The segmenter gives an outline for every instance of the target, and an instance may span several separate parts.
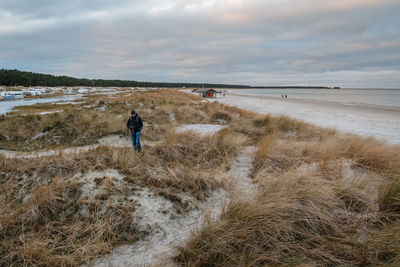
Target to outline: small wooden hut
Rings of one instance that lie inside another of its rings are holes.
[[[202,97],[207,98],[215,98],[218,96],[216,95],[222,96],[223,92],[221,91],[210,88],[199,88],[197,89],[193,89],[192,92],[197,94]]]

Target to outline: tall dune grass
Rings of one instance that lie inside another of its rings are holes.
[[[318,266],[336,266],[373,265],[387,263],[399,264],[397,250],[398,241],[394,239],[400,229],[398,223],[386,225],[377,215],[377,210],[369,196],[358,189],[349,186],[345,187],[315,174],[305,173],[301,174],[291,171],[276,177],[260,172],[257,180],[262,182],[263,194],[255,201],[230,204],[222,215],[220,219],[206,226],[190,240],[186,246],[180,248],[180,252],[174,259],[183,266],[291,266],[295,265]],[[377,234],[376,229],[383,233],[387,233],[385,237],[372,241]],[[375,242],[372,247],[370,242]]]

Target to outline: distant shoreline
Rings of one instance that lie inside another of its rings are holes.
[[[330,105],[337,107],[343,106],[344,107],[350,107],[369,110],[374,109],[378,109],[384,111],[391,111],[400,112],[400,107],[394,106],[383,105],[371,104],[366,104],[353,102],[345,103],[335,101],[327,100],[312,99],[300,98],[295,98],[287,98],[283,101],[289,102],[307,104]],[[240,97],[240,96],[247,97],[260,98],[272,100],[281,100],[281,96],[266,95],[260,94],[255,94],[235,92],[230,91],[229,94]]]
[[[352,133],[366,137],[371,136],[398,145],[400,144],[400,107],[396,107],[361,104],[352,104],[329,101],[291,98],[283,99],[272,96],[237,93],[233,90],[228,92],[225,98],[217,98],[216,101],[226,104],[253,111],[266,114],[283,115],[303,120],[310,123],[324,127],[336,129],[344,133]]]
[[[337,90],[338,89],[342,89],[339,87],[335,87],[317,86],[260,86],[262,87],[258,87],[242,88],[245,89],[333,89]]]

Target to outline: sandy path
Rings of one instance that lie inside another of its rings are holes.
[[[132,142],[129,137],[125,137],[118,135],[111,135],[98,139],[98,144],[74,147],[62,149],[58,148],[58,149],[41,150],[29,152],[24,152],[5,150],[0,150],[0,154],[8,158],[26,158],[45,157],[59,155],[66,155],[77,154],[88,151],[88,150],[95,149],[100,146],[123,147],[132,147]],[[192,131],[197,132],[202,135],[213,134],[217,132],[226,127],[226,126],[210,124],[189,124],[185,125],[181,125],[175,129],[177,132]],[[159,142],[154,142],[145,140],[141,140],[142,146],[146,145],[151,147],[155,146]]]
[[[98,144],[74,147],[63,149],[59,149],[41,150],[30,152],[24,152],[4,150],[0,150],[0,154],[8,158],[26,158],[45,157],[59,155],[66,155],[77,154],[88,151],[92,149],[95,149],[100,146],[123,147],[132,147],[132,143],[130,138],[123,137],[118,135],[111,135],[102,138],[98,140]],[[141,140],[141,145],[155,146],[156,142],[147,141],[145,140]]]
[[[173,203],[168,200],[155,195],[147,189],[144,189],[139,199],[138,197],[139,208],[135,213],[138,218],[138,225],[147,225],[151,227],[152,231],[145,239],[139,241],[133,245],[123,245],[115,248],[112,254],[106,255],[96,260],[93,264],[94,267],[120,266],[122,267],[139,266],[175,266],[171,259],[177,252],[176,247],[184,245],[187,240],[193,233],[201,228],[208,216],[217,216],[221,213],[222,209],[228,198],[226,191],[222,190],[214,191],[210,197],[204,202],[199,202],[197,208],[183,214],[177,214],[173,207]]]
[[[387,141],[393,144],[400,144],[400,108],[379,106],[347,104],[334,102],[298,99],[284,99],[266,96],[241,94],[230,91],[225,98],[218,98],[216,101],[229,105],[233,105],[237,107],[262,113],[268,113],[278,115],[285,115],[300,119],[320,126],[338,129],[343,132],[357,134],[363,136],[373,136]]]
[[[121,266],[174,266],[170,259],[177,253],[175,247],[184,245],[193,232],[200,230],[207,218],[216,219],[220,216],[224,206],[230,201],[244,200],[244,201],[253,199],[257,194],[257,187],[249,178],[255,147],[250,146],[244,148],[238,155],[233,164],[232,168],[226,173],[227,177],[231,182],[230,191],[229,193],[224,190],[220,190],[214,191],[210,197],[204,202],[195,203],[197,208],[179,216],[175,215],[175,219],[171,219],[169,212],[172,210],[172,204],[166,200],[153,195],[147,190],[138,201],[140,202],[139,217],[143,217],[143,221],[152,225],[152,229],[160,229],[151,234],[146,238],[133,245],[125,245],[115,248],[112,254],[102,257],[94,262],[94,267]]]
[[[228,176],[232,177],[233,184],[232,185],[231,200],[245,200],[243,201],[254,199],[257,195],[258,192],[257,185],[253,183],[250,177],[249,178],[251,168],[252,168],[253,157],[255,150],[255,146],[247,146],[239,153],[232,167],[227,174]]]

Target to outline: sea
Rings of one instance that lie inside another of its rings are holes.
[[[252,89],[238,89],[233,91],[239,93],[255,95],[262,95],[282,98],[282,95],[287,95],[288,98],[328,101],[351,104],[356,104],[375,105],[391,107],[400,107],[400,89],[348,89],[344,88],[340,89],[309,89],[305,88],[297,89],[261,89],[256,88]]]
[[[10,100],[4,101],[0,101],[0,115],[5,114],[8,112],[12,111],[15,107],[19,106],[23,106],[32,105],[39,103],[48,103],[60,101],[72,101],[81,97],[81,95],[68,95],[66,96],[56,97],[50,98],[26,99]]]

